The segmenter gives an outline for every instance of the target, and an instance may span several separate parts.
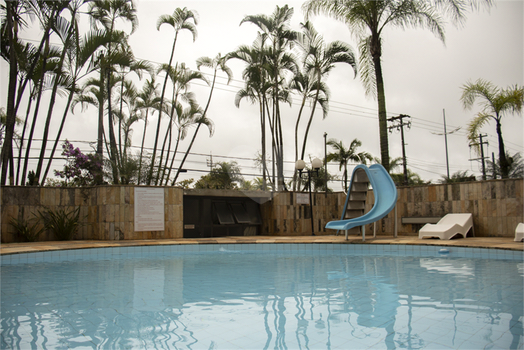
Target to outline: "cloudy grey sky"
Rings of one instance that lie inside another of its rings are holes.
[[[446,25],[446,40],[445,45],[429,31],[391,29],[384,33],[383,64],[388,115],[409,114],[412,118],[412,128],[405,132],[408,167],[426,180],[438,181],[446,172],[445,146],[443,132],[443,110],[445,110],[448,132],[460,127],[460,131],[448,136],[450,173],[467,170],[470,174],[480,175],[480,164],[469,159],[478,157],[470,150],[465,134],[466,125],[480,109],[465,111],[460,104],[461,86],[465,83],[480,78],[488,80],[501,87],[524,83],[523,33],[524,1],[495,1],[495,6],[488,12],[471,13],[463,28]],[[179,1],[139,0],[138,5],[139,28],[129,39],[136,57],[156,63],[168,62],[173,36],[173,29],[165,25],[157,32],[156,21],[161,14],[173,14],[175,7],[186,7],[199,13],[198,37],[194,44],[188,31],[180,35],[174,59],[196,69],[195,60],[203,56],[214,57],[219,53],[225,54],[244,44],[252,44],[258,28],[248,23],[238,26],[245,15],[264,14],[270,15],[277,5],[282,6],[287,4],[296,10],[290,25],[297,30],[304,19],[301,9],[302,1],[211,1],[207,0]],[[234,73],[234,80],[227,86],[224,79],[220,80],[208,114],[215,124],[215,134],[211,139],[205,130],[201,130],[185,168],[194,169],[184,176],[198,179],[208,167],[206,163],[212,153],[213,161],[237,161],[245,174],[259,174],[252,160],[260,149],[260,131],[257,107],[243,101],[239,109],[234,106],[235,93],[243,86],[241,75],[244,65],[240,62],[230,61],[229,65]],[[380,156],[376,102],[365,95],[361,82],[349,66],[336,66],[327,81],[331,92],[330,113],[324,121],[318,113],[310,131],[306,156],[322,158],[324,154],[324,132],[348,146],[355,137],[362,141],[361,150]],[[96,137],[96,111],[93,107],[82,113],[78,107],[64,136],[71,140],[95,141]],[[312,18],[313,25],[326,41],[342,40],[356,48],[356,43],[344,24],[322,16]],[[283,108],[286,172],[286,176],[292,176],[294,156],[294,124],[299,109],[297,100],[293,106]],[[523,152],[523,116],[506,115],[503,120],[503,135],[510,153]],[[482,129],[488,136],[487,153],[498,152],[495,125],[491,124]],[[400,133],[394,132],[389,137],[390,157],[401,157]],[[199,83],[191,85],[201,105],[205,105],[209,89]],[[133,144],[139,146],[143,128],[143,122],[135,127]],[[147,135],[150,147],[153,143],[156,121],[152,120]],[[338,173],[338,166],[332,163],[329,167],[330,172]],[[1,98],[5,102],[6,84],[2,84]],[[2,60],[2,76],[6,78],[7,68]],[[190,136],[180,148],[185,151]]]

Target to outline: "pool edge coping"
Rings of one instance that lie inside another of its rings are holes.
[[[405,237],[379,236],[375,238],[369,237],[364,242],[360,236],[351,237],[346,241],[343,236],[232,236],[226,237],[170,239],[129,240],[119,241],[96,241],[92,240],[35,242],[15,243],[0,243],[0,256],[17,254],[42,252],[62,250],[74,250],[100,248],[151,246],[186,245],[229,244],[353,244],[408,245],[454,247],[510,250],[511,251],[524,251],[524,243],[515,241],[509,238],[493,237],[474,237],[451,240],[419,239],[415,237]]]

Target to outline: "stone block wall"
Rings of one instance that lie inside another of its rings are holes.
[[[7,186],[0,189],[1,193],[1,242],[5,243],[21,241],[10,224],[12,218],[31,220],[41,211],[48,209],[53,210],[61,207],[67,211],[80,207],[81,224],[77,233],[73,238],[77,240],[111,240],[144,239],[183,238],[183,190],[175,187],[164,187],[164,201],[165,231],[134,231],[134,186],[103,186],[88,188],[29,187],[15,187]],[[40,237],[40,241],[48,241],[57,239],[49,232],[43,232]]]
[[[83,240],[109,240],[183,238],[183,189],[174,187],[164,187],[164,200],[165,230],[138,232],[134,230],[134,186],[104,186],[88,188],[15,187],[0,187],[1,205],[1,243],[7,243],[20,241],[9,222],[13,218],[32,219],[40,210],[62,208],[69,210],[79,207],[82,223],[74,239]],[[463,213],[468,212],[473,214],[475,235],[482,237],[513,237],[517,224],[524,221],[523,199],[524,195],[523,179],[510,179],[506,180],[478,181],[466,183],[434,185],[398,188],[398,199],[396,211],[398,235],[417,235],[422,225],[401,224],[402,217],[441,217],[448,213]],[[290,236],[297,235],[311,235],[310,205],[297,203],[298,193],[290,192],[266,193],[261,205],[262,225],[262,235]],[[324,229],[328,221],[339,219],[346,198],[344,193],[313,193],[313,207],[314,231],[316,235],[332,235],[336,231]],[[377,235],[392,235],[395,228],[395,211],[393,211],[375,224]],[[367,196],[366,211],[370,210],[374,200],[373,193],[371,189]],[[39,240],[46,241],[56,239],[47,231]],[[373,235],[374,224],[366,226],[366,237]],[[215,192],[217,196],[223,195],[220,190]]]
[[[523,179],[507,179],[503,180],[477,181],[452,184],[444,184],[415,187],[398,187],[399,197],[397,207],[397,217],[400,223],[401,217],[417,217],[430,216],[441,217],[448,213],[473,213],[475,235],[481,237],[513,237],[518,223],[524,221],[524,213],[523,200],[524,194]],[[410,235],[417,235],[422,225],[399,225],[399,234]],[[372,193],[368,193],[368,199],[372,197]],[[389,229],[380,233],[391,232]]]
[[[297,195],[302,195],[307,194],[302,192],[283,192],[279,193],[274,193],[272,200],[265,203],[261,206],[261,211],[263,220],[262,235],[290,236],[299,235],[311,235],[312,231],[311,224],[311,213],[309,204],[297,204]],[[320,235],[325,235],[334,234],[330,229],[328,232],[325,228],[326,223],[330,221],[339,219],[345,200],[345,195],[342,193],[330,193],[326,196],[324,193],[312,193],[314,229],[315,234]]]
[[[366,225],[366,237],[372,236],[375,229],[377,235],[393,235],[395,228],[395,214],[397,219],[397,229],[398,235],[417,236],[422,224],[402,224],[402,217],[441,217],[448,213],[473,213],[474,232],[477,237],[514,237],[516,225],[520,222],[524,222],[523,196],[524,197],[523,179],[508,179],[506,180],[476,181],[464,183],[450,184],[440,184],[411,187],[399,187],[397,207],[384,218],[373,224]],[[311,227],[309,205],[296,205],[296,192],[275,193],[273,199],[262,207],[262,215],[264,219],[263,234],[272,235],[311,235]],[[316,235],[332,235],[336,231],[324,229],[326,222],[340,218],[346,198],[344,193],[329,193],[327,197],[322,193],[315,193],[313,197],[313,213]],[[374,202],[373,190],[368,190],[365,213],[370,210]]]

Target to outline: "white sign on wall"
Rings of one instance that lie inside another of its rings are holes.
[[[165,231],[164,204],[164,188],[146,188],[134,187],[134,231]]]
[[[304,204],[308,205],[310,204],[309,200],[309,196],[308,193],[296,193],[296,204]]]

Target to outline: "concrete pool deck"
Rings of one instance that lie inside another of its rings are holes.
[[[24,243],[8,243],[0,245],[0,255],[73,249],[81,249],[111,247],[170,245],[201,244],[252,244],[269,243],[280,244],[284,243],[317,244],[331,244],[335,243],[342,244],[375,244],[398,245],[424,245],[465,247],[524,251],[524,242],[515,242],[513,238],[501,237],[471,237],[448,240],[430,239],[420,239],[416,236],[406,236],[398,237],[388,236],[366,237],[366,241],[362,242],[361,236],[349,236],[346,242],[344,235],[320,235],[318,236],[244,236],[222,237],[170,239],[131,240],[115,241],[97,241],[93,240],[63,241],[30,242]]]

